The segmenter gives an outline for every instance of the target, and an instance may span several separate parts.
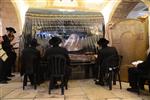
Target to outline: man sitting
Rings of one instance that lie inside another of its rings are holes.
[[[137,67],[129,68],[128,71],[128,76],[129,84],[131,87],[132,88],[127,88],[127,90],[133,92],[137,92],[137,83],[140,75],[148,75],[148,74],[150,71],[150,53],[149,53],[146,59],[143,63],[138,64]],[[140,89],[144,90],[144,85],[146,80],[145,79],[141,79],[139,80],[140,82],[139,83]]]
[[[109,41],[104,38],[102,38],[96,43],[101,47],[103,48],[99,50],[98,53],[97,63],[99,71],[97,77],[98,75],[98,81],[96,81],[96,84],[103,85],[104,85],[104,80],[105,74],[108,70],[108,67],[114,67],[118,65],[118,59],[119,61],[118,57],[118,53],[115,47],[111,47],[107,45],[109,42]]]
[[[66,70],[65,74],[66,74],[65,77],[65,79],[66,77],[68,81],[70,74],[71,76],[71,68],[69,68],[69,67],[70,62],[69,53],[66,48],[60,47],[59,45],[62,41],[60,38],[55,36],[56,37],[51,37],[53,38],[49,40],[49,44],[53,46],[49,48],[48,48],[45,53],[44,58],[45,59],[47,60],[48,58],[49,57],[53,55],[60,55],[64,56],[67,60],[66,59],[67,63],[66,69],[65,72]],[[57,88],[58,87],[57,83],[57,79],[54,79],[53,84],[52,82],[52,87],[50,88]]]
[[[40,51],[39,51],[35,48],[40,44],[38,44],[36,39],[32,39],[30,42],[30,43],[29,47],[23,49],[21,57],[21,76],[23,76],[24,74],[25,79],[24,77],[25,81],[24,79],[25,83],[26,86],[27,82],[27,78],[29,77],[31,83],[33,86],[34,80],[35,76],[34,78],[34,73],[38,74],[37,72],[38,66],[34,66],[33,58],[31,57],[36,57],[36,62],[34,62],[38,65],[40,64],[38,64],[40,60]]]

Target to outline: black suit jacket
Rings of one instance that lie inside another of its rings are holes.
[[[67,60],[67,64],[69,65],[70,63],[70,59],[68,54],[69,54],[67,50],[67,49],[60,47],[51,47],[47,49],[44,56],[44,59],[47,59],[49,56],[54,55],[61,55],[65,56]]]
[[[2,45],[3,50],[4,50],[7,54],[9,58],[12,54],[12,44],[11,46],[10,41],[7,35],[4,35],[3,38],[4,42],[3,40]]]
[[[147,74],[150,73],[150,53],[149,53],[146,59],[143,63],[138,64],[137,69],[138,67],[138,70],[142,72],[143,74]]]
[[[24,49],[23,49],[21,57],[21,75],[23,75],[25,73],[29,74],[33,74],[33,73],[38,71],[35,69],[39,69],[36,67],[38,67],[40,60],[40,50],[39,52],[36,48],[32,47],[28,47]]]
[[[112,66],[117,66],[119,62],[118,53],[115,47],[107,47],[100,49],[98,53],[97,63],[102,67],[104,67],[114,65]]]

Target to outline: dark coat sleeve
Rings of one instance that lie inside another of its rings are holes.
[[[139,70],[143,73],[145,74],[150,73],[150,52],[149,54],[144,62],[137,65],[139,66],[137,66],[138,70]]]
[[[97,56],[98,54],[96,61],[96,63],[100,65],[102,61],[103,57],[102,56],[101,50],[99,50]]]
[[[9,38],[5,35],[3,37],[4,42],[3,40],[2,45],[2,46],[4,50],[7,54],[9,56],[11,56],[12,48],[12,46],[11,46]]]
[[[43,60],[46,61],[48,56],[48,50],[46,50],[44,56],[43,55]]]
[[[69,53],[65,48],[64,50],[67,61],[67,65],[70,65],[70,62]]]
[[[25,61],[24,56],[24,50],[22,51],[21,60],[20,58],[21,62],[21,69],[20,74],[22,77],[25,72],[25,68],[24,64],[25,66],[24,59]]]

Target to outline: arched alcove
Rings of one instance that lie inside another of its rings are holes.
[[[17,34],[15,35],[17,35],[19,31],[20,34],[20,25],[17,13],[18,13],[15,8],[12,2],[10,1],[12,0],[2,0],[1,3],[1,12],[2,24],[3,34],[5,34],[6,30],[5,32],[5,28],[10,26],[15,28],[17,32]]]
[[[114,7],[114,8],[110,15],[109,20],[110,21],[116,22],[127,18],[128,15],[138,3],[141,3],[146,4],[144,5],[149,7],[150,5],[150,1],[144,0],[122,0],[117,2],[119,3],[115,6],[117,7]]]

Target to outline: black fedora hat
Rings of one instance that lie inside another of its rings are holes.
[[[11,32],[16,33],[15,29],[12,27],[6,27],[6,30]]]
[[[57,45],[61,43],[62,41],[59,37],[55,36],[56,37],[52,37],[49,41],[49,44],[52,45]]]
[[[32,40],[31,38],[30,45],[33,46],[39,46],[40,45],[37,41],[37,39],[33,38]]]
[[[107,44],[110,42],[108,40],[104,38],[100,38],[98,42],[96,43],[100,45]]]

